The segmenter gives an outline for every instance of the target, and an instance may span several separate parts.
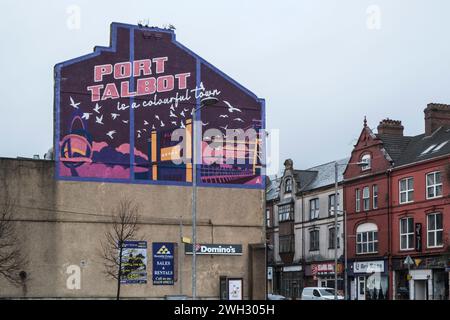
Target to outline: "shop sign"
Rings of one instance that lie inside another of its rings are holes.
[[[382,260],[378,261],[370,261],[358,262],[354,262],[353,267],[354,274],[355,273],[371,273],[378,272],[383,273],[384,271],[384,262],[385,261]]]
[[[238,244],[196,244],[196,254],[199,255],[242,255],[242,245]],[[185,244],[185,254],[192,254],[192,250],[193,246],[192,244]]]
[[[267,278],[268,280],[272,280],[273,278],[273,269],[272,267],[268,267],[267,270]]]
[[[298,265],[299,266],[289,266],[283,267],[283,272],[298,272],[302,270],[302,266]]]
[[[313,276],[322,275],[327,275],[334,274],[334,263],[323,263],[319,264],[312,264],[311,267],[311,271],[313,275]],[[337,273],[341,273],[343,269],[342,263],[338,263],[337,268]]]
[[[320,264],[313,264],[311,268],[312,268],[312,274],[315,275],[321,275],[334,274],[334,264],[328,263],[324,263]]]
[[[418,252],[422,251],[422,224],[420,223],[416,223],[415,226],[415,250]]]

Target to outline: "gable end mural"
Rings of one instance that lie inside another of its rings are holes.
[[[197,185],[254,188],[263,188],[264,172],[263,131],[265,127],[264,101],[176,41],[174,32],[169,30],[111,23],[111,47],[96,47],[93,53],[55,65],[55,136],[56,178],[64,180],[77,180],[159,184],[191,185],[194,179],[192,167],[193,143],[197,145],[197,175]]]

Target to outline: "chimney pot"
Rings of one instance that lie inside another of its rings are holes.
[[[450,105],[434,103],[430,103],[424,110],[425,120],[425,136],[429,136],[439,128],[442,127],[450,127]]]
[[[403,136],[403,132],[404,128],[400,120],[394,120],[387,118],[380,122],[377,128],[378,132],[378,134],[388,135]]]

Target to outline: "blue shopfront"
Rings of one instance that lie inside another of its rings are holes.
[[[350,293],[350,300],[383,300],[388,298],[388,286],[389,284],[388,275],[389,277],[387,260],[383,259],[384,260],[354,260],[348,262],[348,267],[349,269],[348,274]]]

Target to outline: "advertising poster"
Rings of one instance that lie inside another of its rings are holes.
[[[70,180],[106,181],[159,184],[191,185],[193,178],[192,165],[193,143],[197,146],[197,177],[198,185],[237,185],[242,187],[259,188],[263,186],[263,170],[262,129],[264,129],[264,101],[213,66],[176,41],[173,30],[141,27],[117,23],[111,23],[111,47],[96,47],[94,53],[57,64],[55,68],[55,112],[56,116],[55,137],[55,152],[57,164],[56,178]]]
[[[122,257],[121,279],[121,283],[126,284],[147,284],[147,241],[124,241],[124,247]]]
[[[241,279],[227,279],[228,281],[228,299],[231,300],[243,300],[243,280]]]
[[[174,285],[174,243],[153,243],[152,250],[153,248],[153,285]]]

